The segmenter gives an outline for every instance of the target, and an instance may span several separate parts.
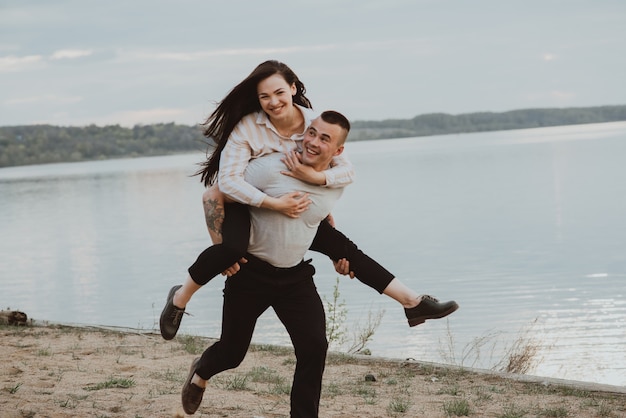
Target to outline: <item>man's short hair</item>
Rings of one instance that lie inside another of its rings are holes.
[[[332,110],[329,110],[322,112],[320,116],[322,120],[328,123],[333,124],[339,125],[341,127],[345,130],[347,135],[351,128],[350,123],[346,117],[342,114],[336,111]]]

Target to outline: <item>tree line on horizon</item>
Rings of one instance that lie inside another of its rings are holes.
[[[563,108],[523,109],[497,113],[491,112],[479,112],[455,115],[441,113],[423,114],[410,119],[391,119],[380,121],[357,121],[352,124],[351,135],[355,135],[355,140],[426,136],[448,134],[506,130],[595,123],[626,121],[626,104],[615,106],[606,106],[579,108]]]
[[[152,156],[196,151],[205,153],[207,146],[207,139],[203,137],[201,127],[166,123],[146,125],[137,125],[131,128],[126,128],[119,125],[72,127],[45,125],[32,125],[0,127],[0,167],[50,163],[71,162],[129,157]],[[482,112],[453,115],[443,113],[423,114],[410,119],[390,119],[379,121],[351,121],[352,128],[348,139],[352,141],[491,131],[622,121],[626,121],[626,105],[580,108],[526,109],[503,112]]]

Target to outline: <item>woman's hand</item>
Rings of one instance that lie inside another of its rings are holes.
[[[291,218],[298,218],[302,212],[306,211],[311,203],[309,197],[309,193],[299,192],[291,192],[276,198],[270,196],[266,196],[261,205],[261,207],[277,211]]]
[[[326,177],[324,173],[316,170],[310,166],[302,164],[300,159],[301,155],[295,151],[285,153],[285,157],[280,160],[287,166],[288,171],[281,171],[281,174],[289,176],[314,185],[326,185]]]

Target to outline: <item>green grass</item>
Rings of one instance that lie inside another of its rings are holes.
[[[50,353],[49,347],[47,348],[37,350],[36,355],[39,356],[51,356],[51,351]]]
[[[254,352],[256,351],[269,353],[273,354],[277,356],[282,356],[291,355],[294,353],[292,347],[287,347],[265,344],[254,344],[250,346],[249,351]]]
[[[282,381],[284,382],[278,382],[273,384],[270,389],[269,392],[276,395],[286,395],[290,394],[291,390],[291,386],[289,383]]]
[[[182,335],[177,337],[177,341],[182,345],[183,350],[190,354],[201,354],[206,348],[206,342],[202,338],[194,336],[186,335]]]
[[[554,407],[546,408],[541,411],[540,410],[539,416],[544,417],[557,418],[561,418],[569,416],[569,414],[566,408],[562,406],[558,406],[560,407]]]
[[[261,383],[282,383],[285,379],[279,375],[277,371],[268,368],[264,366],[255,367],[246,373],[246,375],[252,382]]]
[[[387,408],[388,412],[393,414],[396,413],[407,413],[410,408],[410,400],[403,398],[394,397],[389,403]]]
[[[343,392],[339,384],[334,383],[330,383],[328,384],[323,386],[323,396],[328,396],[332,398],[333,398],[344,393]]]
[[[514,404],[511,404],[504,407],[503,410],[502,414],[498,415],[498,418],[521,418],[527,416],[528,412],[523,408],[520,407]]]
[[[228,378],[224,380],[224,388],[227,390],[244,391],[249,389],[248,382],[248,376],[235,375]]]
[[[135,386],[135,382],[133,379],[119,378],[113,378],[113,377],[105,381],[94,385],[83,387],[84,390],[92,391],[113,388],[129,388]]]
[[[611,417],[613,416],[613,412],[611,407],[607,402],[603,401],[602,401],[598,403],[597,411],[597,415],[600,417]]]
[[[470,403],[465,399],[455,399],[451,401],[445,402],[444,401],[443,408],[447,416],[469,416],[471,412]]]
[[[458,384],[454,384],[454,385],[441,388],[437,393],[440,394],[445,394],[449,395],[456,396],[460,395],[462,393],[459,388]]]
[[[376,397],[376,389],[366,384],[362,384],[357,386],[354,390],[354,394],[364,397]]]
[[[150,377],[163,381],[173,382],[180,383],[184,382],[187,374],[180,370],[172,370],[168,368],[166,371],[162,371],[150,373]]]
[[[17,383],[16,385],[8,387],[5,387],[5,389],[8,393],[13,394],[15,394],[19,389],[22,385],[22,383]]]

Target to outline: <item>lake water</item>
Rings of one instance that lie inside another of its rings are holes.
[[[363,325],[368,313],[385,312],[380,326],[368,346],[374,355],[491,368],[520,337],[538,347],[536,375],[626,386],[626,122],[576,126],[348,143],[347,154],[356,166],[358,180],[348,188],[333,213],[340,230],[412,288],[444,300],[455,299],[462,308],[447,319],[409,328],[398,304],[353,280],[342,277],[339,290],[348,312],[347,326]],[[201,207],[202,186],[192,174],[203,153],[187,155],[5,168],[0,170],[0,306],[25,311],[31,318],[60,322],[119,326],[152,329],[156,327],[168,288],[184,279],[188,267],[209,243]],[[183,323],[183,332],[219,337],[223,280],[220,275],[195,295]],[[289,344],[289,339],[272,311],[261,317],[254,338],[255,342]],[[337,275],[328,259],[314,255],[319,293],[330,298]],[[479,360],[473,347],[482,342]]]

